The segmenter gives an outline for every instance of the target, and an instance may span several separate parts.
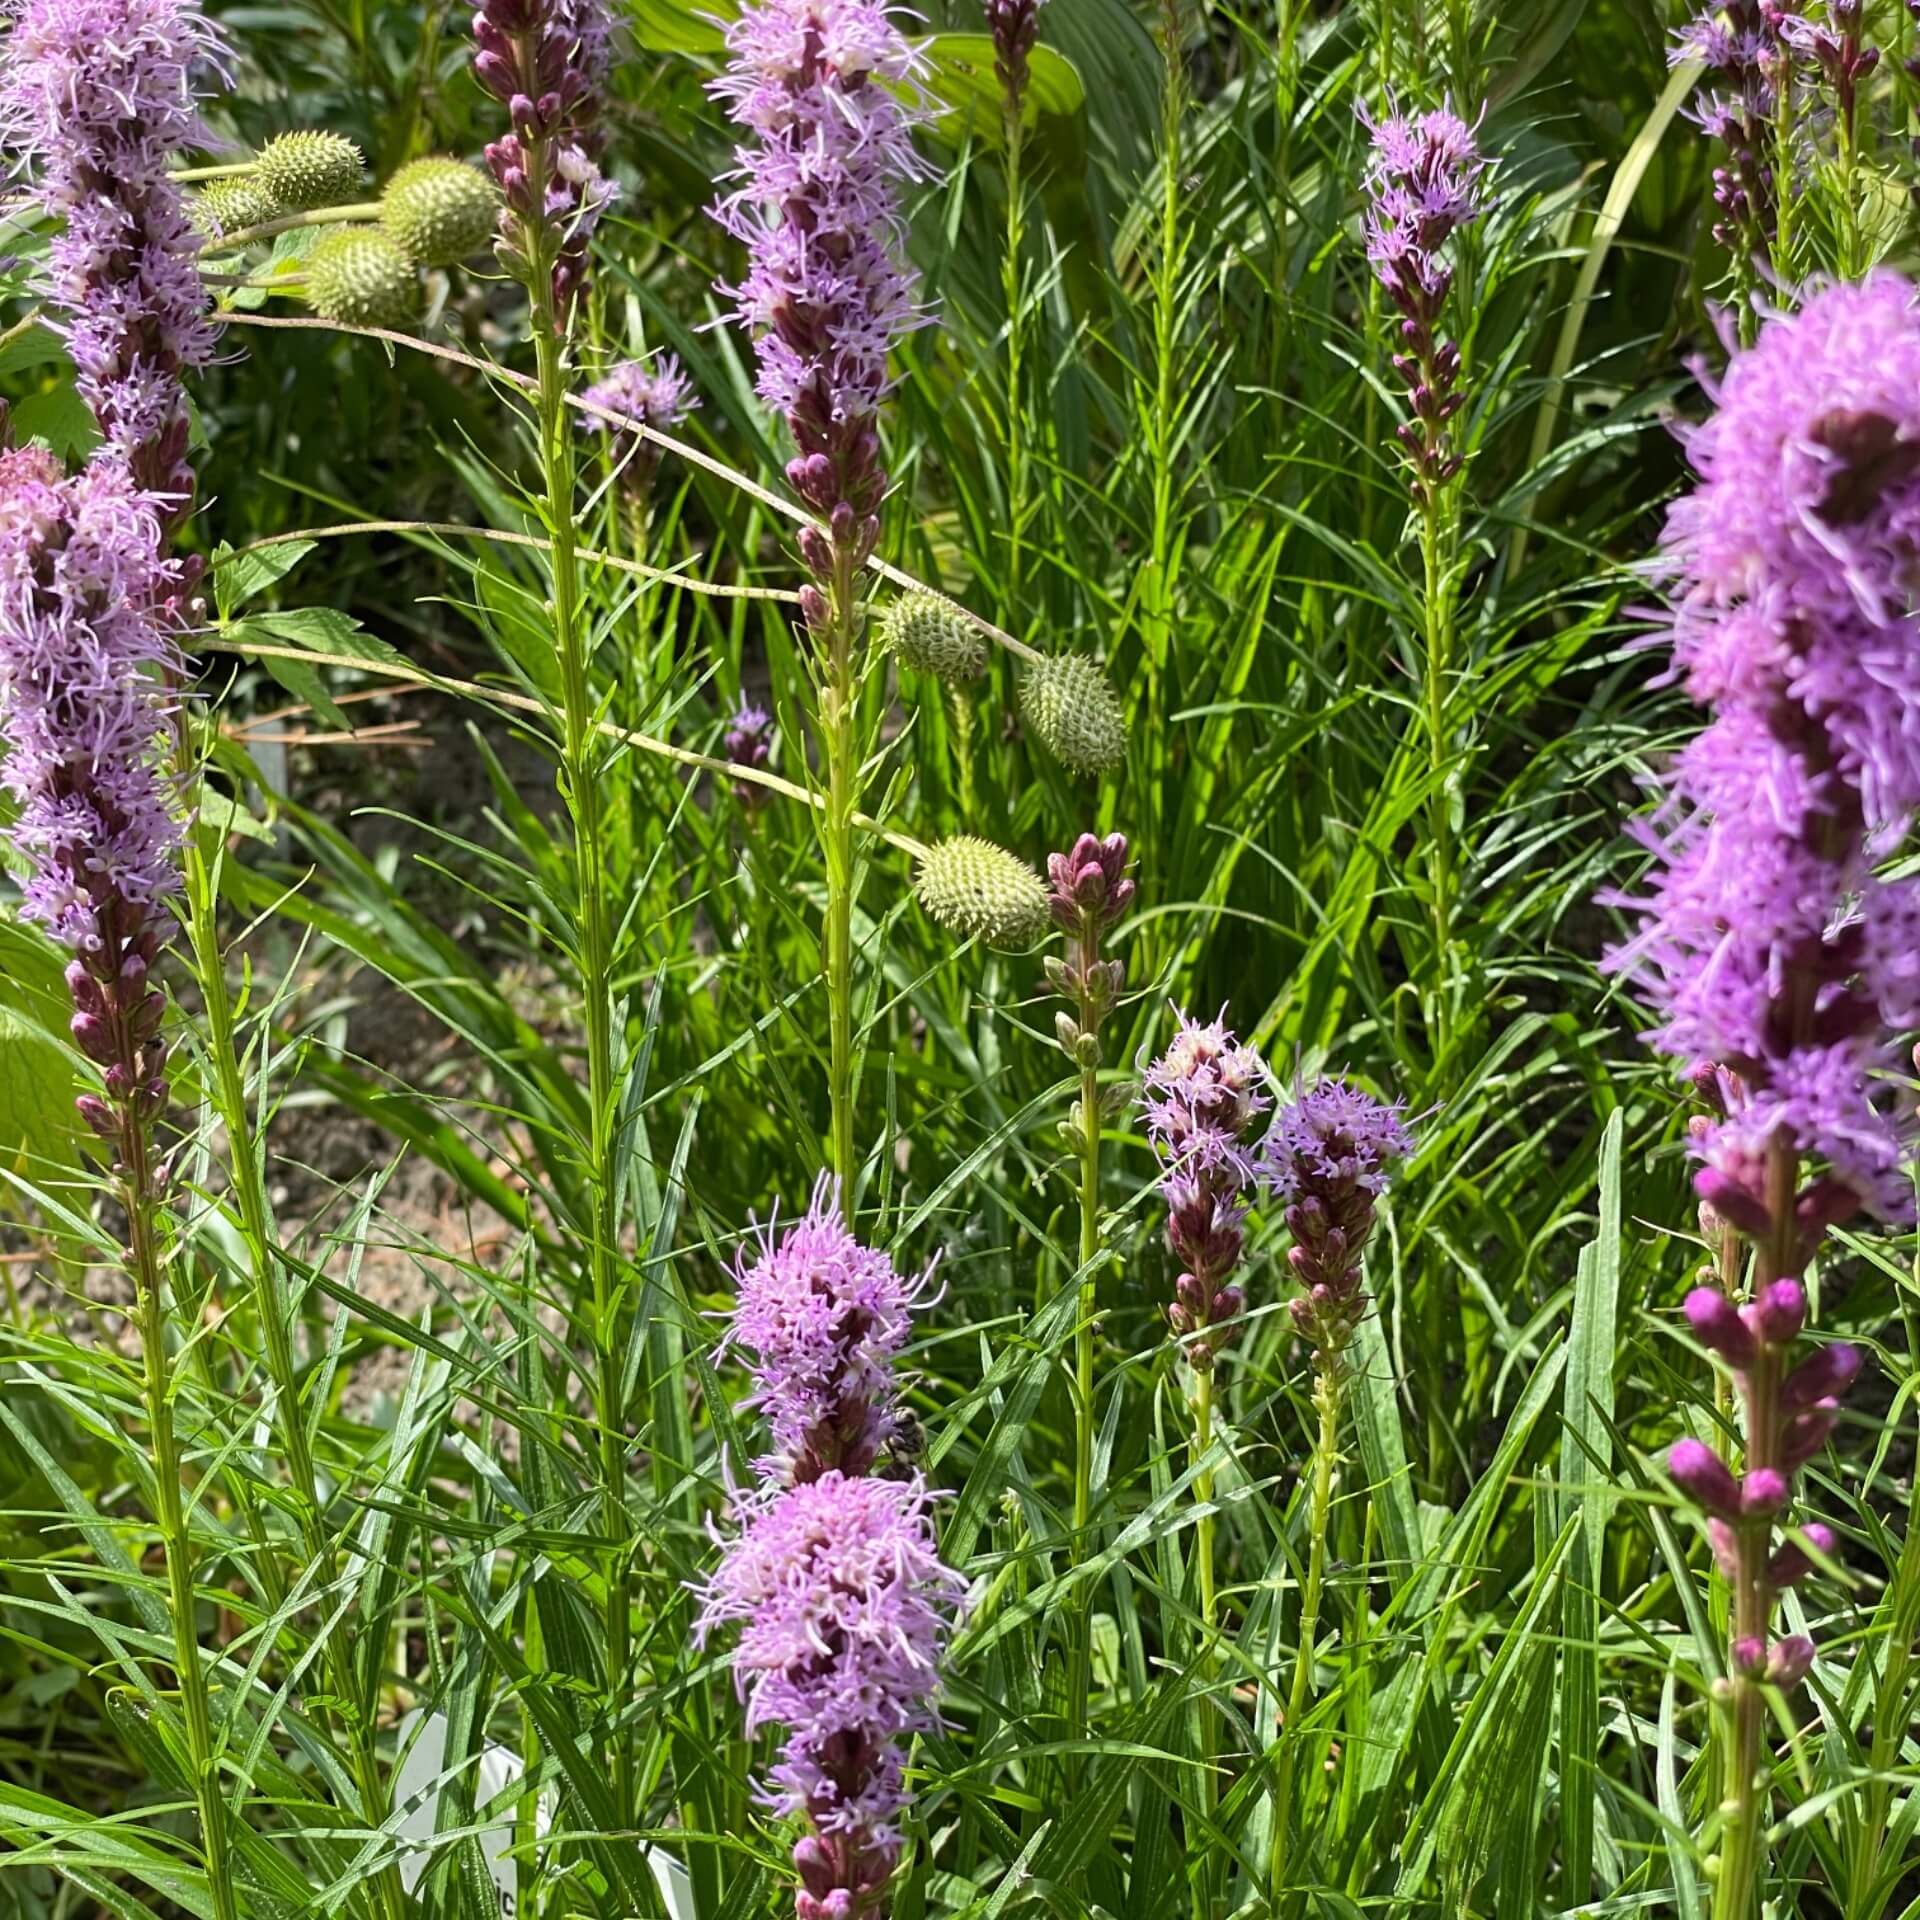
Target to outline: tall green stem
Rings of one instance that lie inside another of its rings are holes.
[[[1027,452],[1025,438],[1024,351],[1025,320],[1024,273],[1025,183],[1022,168],[1024,133],[1021,107],[1010,103],[1005,116],[1005,170],[1007,202],[1002,280],[1007,319],[1006,398],[1008,552],[1005,603],[1008,624],[1023,635],[1027,629],[1024,604],[1024,532],[1027,519]]]
[[[338,1587],[340,1568],[335,1543],[327,1530],[301,1397],[289,1299],[283,1267],[275,1252],[273,1226],[241,1069],[233,1007],[218,936],[216,880],[197,829],[189,835],[185,857],[185,925],[199,991],[211,1078],[207,1091],[228,1139],[228,1173],[249,1258],[253,1297],[265,1344],[267,1373],[274,1392],[274,1432],[287,1465],[302,1548],[325,1594]],[[337,1628],[329,1635],[323,1656],[328,1681],[343,1714],[352,1770],[366,1827],[377,1832],[385,1827],[393,1807],[376,1748],[372,1701],[363,1698],[350,1649]],[[405,1920],[406,1900],[396,1865],[390,1864],[376,1882],[377,1897],[388,1920]]]
[[[1095,1423],[1095,1319],[1097,1311],[1097,1266],[1101,1249],[1099,1226],[1101,1103],[1097,1066],[1083,1064],[1080,1071],[1079,1126],[1079,1296],[1075,1335],[1075,1430],[1072,1561],[1079,1566],[1091,1552],[1092,1477]],[[1090,1720],[1093,1593],[1089,1582],[1080,1589],[1071,1653],[1071,1738],[1084,1739]],[[1082,1030],[1090,1030],[1097,1014],[1084,999],[1081,1008]]]
[[[563,785],[574,831],[577,938],[586,1034],[589,1115],[586,1174],[590,1197],[588,1258],[591,1294],[602,1523],[610,1562],[605,1604],[605,1705],[615,1807],[629,1824],[634,1804],[633,1743],[612,1730],[627,1703],[632,1575],[626,1502],[622,1353],[617,1326],[618,1181],[614,1161],[617,1126],[611,940],[607,898],[600,739],[580,596],[575,518],[576,461],[567,409],[563,346],[565,321],[553,297],[554,234],[542,224],[529,234],[531,314],[537,361],[536,412],[551,549],[551,615],[561,680]],[[529,178],[544,182],[550,162],[545,141],[529,142]]]
[[[832,1166],[841,1183],[843,1212],[852,1209],[856,1161],[852,922],[855,887],[854,815],[858,804],[856,718],[858,692],[854,656],[860,609],[857,596],[855,555],[845,543],[835,543],[820,720],[828,786],[822,830],[828,889],[826,924],[826,983],[829,998],[831,1137]]]
[[[183,1467],[174,1417],[168,1319],[153,1166],[147,1127],[130,1098],[117,1105],[120,1195],[129,1225],[128,1268],[136,1290],[136,1314],[143,1359],[143,1396],[153,1458],[158,1526],[166,1565],[176,1673],[181,1695],[192,1789],[200,1824],[208,1885],[216,1920],[239,1920],[228,1812],[221,1788],[208,1686],[198,1644],[193,1545],[183,1497]]]
[[[1277,1912],[1287,1883],[1293,1802],[1297,1783],[1303,1719],[1308,1705],[1323,1590],[1341,1398],[1337,1356],[1317,1366],[1314,1397],[1319,1419],[1310,1502],[1308,1562],[1288,1702],[1280,1736],[1281,1748],[1274,1789],[1269,1876],[1269,1903]]]
[[[1204,1465],[1213,1443],[1214,1377],[1210,1366],[1195,1371],[1193,1400],[1194,1430],[1192,1458],[1195,1467],[1194,1498],[1200,1510],[1196,1523],[1195,1557],[1199,1599],[1200,1641],[1194,1669],[1202,1691],[1195,1717],[1199,1801],[1205,1817],[1210,1823],[1218,1800],[1214,1764],[1215,1746],[1211,1702],[1206,1696],[1207,1679],[1213,1664],[1212,1652],[1217,1620],[1217,1597],[1214,1564],[1214,1518],[1211,1511],[1216,1482],[1212,1466]],[[1201,1920],[1211,1920],[1211,1894],[1214,1847],[1204,1834],[1188,1850],[1201,1861],[1197,1911]]]

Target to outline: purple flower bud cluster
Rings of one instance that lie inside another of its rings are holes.
[[[179,667],[168,628],[155,614],[178,584],[179,565],[165,558],[160,504],[136,486],[119,459],[97,459],[70,480],[51,454],[31,448],[0,452],[0,740],[6,752],[0,777],[20,804],[13,842],[29,862],[22,910],[75,953],[67,978],[74,999],[73,1038],[103,1071],[112,1108],[90,1096],[80,1102],[82,1117],[101,1135],[116,1134],[127,1115],[144,1124],[165,1104],[164,996],[148,980],[174,924],[167,903],[179,886],[175,857],[182,826],[160,755],[170,710],[161,700],[155,678]]]
[[[775,1450],[755,1464],[759,1489],[735,1499],[738,1527],[701,1594],[700,1639],[734,1622],[745,1627],[734,1662],[749,1733],[777,1723],[789,1731],[762,1795],[773,1812],[806,1817],[813,1829],[794,1849],[797,1920],[848,1920],[880,1915],[900,1849],[899,1816],[908,1804],[902,1747],[909,1734],[933,1728],[940,1660],[963,1606],[966,1583],[939,1560],[926,1482],[897,1470],[913,1443],[912,1418],[899,1406],[895,1369],[931,1273],[907,1282],[884,1253],[861,1246],[841,1217],[837,1186],[823,1175],[806,1214],[782,1235],[771,1224],[736,1269],[737,1305],[724,1345],[746,1351],[755,1381],[749,1402],[767,1415]],[[874,1473],[888,1454],[895,1471]]]
[[[606,0],[483,0],[473,19],[475,75],[484,89],[508,108],[510,131],[485,149],[486,160],[504,196],[500,258],[509,271],[526,280],[547,265],[555,324],[562,326],[586,279],[591,234],[619,191],[598,166],[604,141],[597,125],[601,94],[610,64],[613,26]]]
[[[736,1270],[737,1304],[724,1346],[745,1350],[756,1384],[748,1403],[766,1413],[777,1451],[757,1464],[762,1477],[802,1484],[835,1469],[853,1476],[871,1471],[901,1426],[893,1366],[909,1340],[911,1311],[923,1300],[931,1271],[912,1282],[903,1279],[886,1253],[864,1247],[843,1224],[834,1183],[822,1175],[806,1214],[782,1233],[773,1222],[759,1234],[752,1259],[743,1256]]]
[[[1459,472],[1463,458],[1455,451],[1449,425],[1463,405],[1460,348],[1439,333],[1454,273],[1443,252],[1452,236],[1485,209],[1480,184],[1488,163],[1479,151],[1475,131],[1447,107],[1409,118],[1393,110],[1376,123],[1362,115],[1373,139],[1365,177],[1367,254],[1376,276],[1400,311],[1402,350],[1393,360],[1394,370],[1407,384],[1411,419],[1395,429],[1411,470],[1410,489],[1416,504],[1424,504]]]
[[[662,450],[642,434],[605,417],[606,413],[622,415],[637,427],[669,432],[681,424],[700,403],[676,355],[668,354],[624,362],[581,395],[584,404],[604,411],[582,415],[581,432],[607,434],[623,488],[632,496],[644,496],[659,465]]]
[[[995,49],[995,73],[1002,86],[1008,117],[1017,120],[1023,109],[1025,92],[1030,78],[1030,57],[1037,40],[1038,13],[1047,0],[983,0],[983,9]]]
[[[1781,1243],[1776,1272],[1800,1271],[1813,1239],[1860,1204],[1890,1219],[1911,1213],[1910,1137],[1883,1079],[1893,1062],[1891,1036],[1920,1024],[1920,883],[1878,877],[1872,865],[1920,805],[1920,626],[1911,595],[1920,559],[1920,297],[1902,276],[1884,271],[1814,292],[1798,314],[1774,316],[1726,372],[1713,415],[1687,439],[1697,485],[1670,510],[1659,569],[1672,583],[1674,670],[1713,717],[1667,773],[1663,802],[1638,831],[1657,863],[1648,896],[1626,901],[1640,929],[1611,956],[1661,1015],[1648,1039],[1701,1073],[1715,1115],[1695,1127],[1701,1198],[1741,1232]],[[1789,1196],[1795,1219],[1781,1220],[1768,1162],[1779,1152],[1824,1161],[1828,1174]]]
[[[1866,7],[1863,0],[1828,0],[1824,24],[1798,14],[1787,14],[1780,29],[1793,50],[1814,63],[1832,91],[1837,112],[1851,142],[1856,127],[1861,84],[1878,67],[1881,50],[1867,44],[1864,37]]]
[[[796,1920],[853,1920],[880,1915],[901,1848],[898,1817],[908,1800],[903,1778],[903,1741],[938,1724],[932,1706],[943,1656],[965,1601],[965,1582],[939,1559],[924,1481],[864,1478],[834,1470],[785,1490],[764,1492],[743,1503],[740,1530],[701,1593],[700,1640],[731,1624],[743,1627],[733,1664],[750,1734],[773,1724],[789,1730],[762,1797],[777,1815],[804,1816],[814,1830],[793,1849],[801,1884],[796,1894]]]
[[[1078,1069],[1095,1069],[1102,1063],[1099,1028],[1123,991],[1127,971],[1122,960],[1101,958],[1101,936],[1129,909],[1135,894],[1135,883],[1127,872],[1129,842],[1117,832],[1102,839],[1084,832],[1069,851],[1049,856],[1049,910],[1055,925],[1067,936],[1065,956],[1047,956],[1045,974],[1053,990],[1074,1003],[1075,1012],[1056,1015],[1056,1033],[1061,1049]],[[1069,1128],[1078,1141],[1087,1126],[1099,1126],[1099,1115],[1086,1115],[1077,1101]]]
[[[1711,1447],[1690,1437],[1675,1444],[1668,1456],[1669,1473],[1683,1492],[1704,1511],[1715,1559],[1738,1596],[1734,1653],[1735,1674],[1785,1687],[1798,1683],[1813,1655],[1812,1644],[1797,1636],[1768,1646],[1764,1632],[1777,1593],[1808,1577],[1815,1567],[1806,1547],[1830,1557],[1838,1544],[1832,1530],[1817,1521],[1800,1525],[1797,1538],[1773,1545],[1773,1529],[1786,1525],[1797,1472],[1823,1448],[1837,1420],[1840,1402],[1863,1368],[1863,1354],[1847,1342],[1827,1342],[1794,1362],[1791,1352],[1806,1326],[1807,1298],[1800,1280],[1783,1277],[1766,1284],[1751,1303],[1737,1308],[1717,1286],[1698,1286],[1685,1298],[1684,1313],[1695,1338],[1724,1361],[1738,1382],[1745,1413],[1748,1464],[1738,1477]]]
[[[1182,1266],[1168,1318],[1196,1371],[1210,1371],[1245,1309],[1245,1293],[1232,1279],[1244,1249],[1245,1192],[1257,1174],[1252,1141],[1256,1123],[1269,1104],[1261,1090],[1266,1068],[1255,1048],[1240,1045],[1221,1019],[1202,1025],[1181,1013],[1174,1041],[1146,1073],[1145,1111],[1149,1135],[1162,1164],[1161,1187],[1168,1204],[1167,1244]]]
[[[749,250],[746,278],[723,289],[735,303],[735,317],[756,341],[761,399],[787,419],[798,449],[787,475],[797,495],[827,523],[828,533],[803,529],[801,555],[821,586],[833,581],[836,556],[849,566],[862,565],[876,544],[885,485],[876,415],[891,383],[887,356],[902,337],[928,320],[905,259],[899,186],[930,175],[911,143],[913,129],[926,117],[917,94],[925,62],[879,0],[763,0],[745,8],[726,33],[731,65],[711,89],[751,140],[736,149],[735,188],[718,202],[713,217]],[[807,588],[803,606],[816,632],[830,616],[819,586]]]
[[[217,340],[197,262],[201,242],[167,169],[175,152],[206,141],[199,105],[205,80],[225,78],[226,43],[192,0],[21,0],[0,56],[0,139],[30,169],[32,197],[63,225],[48,249],[44,297],[60,313],[80,392],[98,419],[107,451],[129,465],[134,485],[171,526],[190,509],[194,479],[187,457],[189,418],[180,370],[209,363]]]
[[[1323,1078],[1279,1111],[1258,1155],[1261,1177],[1285,1208],[1285,1219],[1294,1243],[1287,1258],[1303,1291],[1288,1304],[1294,1323],[1325,1364],[1337,1364],[1368,1302],[1361,1286],[1361,1257],[1375,1225],[1377,1199],[1386,1186],[1390,1166],[1412,1153],[1414,1143],[1397,1104],[1390,1106],[1336,1078]]]
[[[1712,76],[1712,84],[1688,106],[1689,117],[1725,148],[1725,162],[1713,174],[1713,195],[1719,214],[1714,230],[1716,240],[1741,261],[1759,252],[1774,229],[1777,207],[1773,164],[1774,122],[1781,88],[1793,85],[1792,59],[1783,31],[1790,16],[1771,0],[1735,0],[1702,13],[1678,32],[1670,56],[1672,65],[1698,61]]]
[[[774,721],[767,711],[743,698],[739,707],[730,719],[724,742],[725,757],[736,766],[758,770],[767,766],[770,760]],[[732,786],[735,799],[752,814],[770,798],[767,789],[752,781],[736,780]]]

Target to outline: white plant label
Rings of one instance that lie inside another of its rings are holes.
[[[424,1843],[402,1849],[398,1867],[406,1891],[413,1894],[434,1857],[430,1846],[437,1829],[444,1782],[447,1723],[442,1714],[415,1709],[402,1720],[398,1733],[403,1760],[393,1787],[395,1802],[409,1808],[397,1828],[401,1841]],[[506,1747],[490,1743],[483,1749],[473,1774],[473,1797],[483,1856],[499,1896],[501,1920],[514,1920],[520,1913],[520,1862],[508,1855],[514,1839],[514,1814],[506,1809],[490,1822],[485,1815],[489,1803],[525,1775],[525,1761]],[[672,1920],[697,1920],[689,1878],[678,1862],[650,1847],[643,1850]],[[544,1796],[535,1811],[535,1833],[544,1836],[551,1823],[551,1808]]]

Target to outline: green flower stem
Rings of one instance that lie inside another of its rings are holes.
[[[276,1253],[273,1226],[241,1069],[233,1007],[218,936],[218,881],[197,827],[188,835],[185,858],[184,923],[201,1002],[210,1074],[207,1093],[227,1135],[229,1178],[249,1259],[253,1298],[263,1334],[268,1377],[274,1390],[275,1435],[287,1462],[301,1544],[324,1593],[332,1593],[341,1577],[336,1545],[328,1531],[305,1419],[284,1268]],[[337,1627],[328,1637],[323,1656],[330,1688],[340,1703],[363,1823],[371,1830],[384,1829],[393,1808],[377,1752],[372,1701],[364,1700],[350,1649]],[[396,1864],[388,1864],[376,1881],[377,1897],[388,1920],[406,1920],[406,1900]],[[335,1715],[323,1711],[322,1724],[330,1724]]]
[[[318,226],[373,222],[381,216],[381,201],[370,201],[308,210],[283,216],[210,239],[202,244],[202,253],[218,253],[273,237],[285,232]]]
[[[194,1551],[185,1507],[183,1465],[175,1422],[160,1212],[148,1129],[131,1096],[116,1103],[120,1198],[128,1221],[127,1267],[136,1290],[136,1319],[142,1351],[144,1404],[152,1450],[158,1526],[165,1561],[174,1644],[174,1666],[181,1696],[191,1785],[201,1831],[206,1874],[215,1920],[239,1920],[228,1808],[222,1792],[208,1685],[198,1642]]]
[[[821,692],[820,724],[827,775],[826,807],[821,827],[828,891],[825,931],[826,983],[829,1001],[830,1049],[831,1165],[840,1182],[842,1215],[851,1220],[856,1163],[852,958],[852,916],[856,886],[854,829],[858,776],[856,726],[858,690],[853,651],[860,617],[854,556],[849,549],[836,544],[830,585],[826,672]]]
[[[1280,1755],[1274,1786],[1269,1875],[1269,1904],[1277,1913],[1287,1881],[1291,1824],[1301,1744],[1301,1728],[1311,1687],[1315,1645],[1322,1600],[1341,1400],[1338,1356],[1331,1356],[1316,1365],[1314,1401],[1319,1417],[1310,1500],[1308,1561],[1288,1702],[1280,1735]]]
[[[1005,113],[1005,181],[1007,200],[1002,280],[1007,319],[1006,388],[1007,513],[1008,545],[1005,602],[1009,622],[1024,631],[1024,531],[1029,512],[1023,364],[1025,327],[1023,272],[1026,186],[1022,169],[1024,134],[1022,107],[1008,100]]]
[[[1102,1247],[1099,1227],[1101,1100],[1097,1065],[1083,1064],[1080,1069],[1079,1116],[1079,1298],[1075,1334],[1075,1430],[1072,1564],[1077,1568],[1091,1555],[1092,1484],[1095,1423],[1095,1324],[1098,1292],[1097,1275]],[[1091,1581],[1081,1584],[1071,1642],[1069,1738],[1085,1740],[1091,1722],[1093,1593]],[[1082,1032],[1094,1032],[1100,1011],[1084,996],[1079,1009]]]
[[[1194,1663],[1201,1694],[1194,1720],[1196,1733],[1197,1793],[1204,1818],[1211,1824],[1217,1801],[1217,1785],[1214,1775],[1215,1746],[1211,1702],[1205,1697],[1206,1679],[1212,1668],[1217,1616],[1217,1599],[1214,1565],[1214,1517],[1211,1510],[1215,1489],[1214,1469],[1205,1463],[1213,1445],[1214,1377],[1211,1365],[1195,1372],[1193,1398],[1194,1429],[1192,1460],[1195,1469],[1194,1495],[1197,1508],[1195,1557],[1199,1602],[1200,1642]],[[1213,1860],[1211,1843],[1201,1837],[1188,1849],[1201,1860],[1196,1900],[1197,1920],[1211,1920]]]
[[[586,1172],[591,1199],[588,1239],[602,1527],[609,1561],[605,1601],[605,1710],[614,1805],[623,1824],[631,1824],[636,1792],[632,1741],[614,1732],[629,1701],[632,1554],[625,1491],[626,1448],[616,1272],[619,1234],[612,937],[607,903],[601,736],[580,596],[575,509],[576,472],[563,349],[566,317],[556,309],[552,284],[558,237],[546,222],[526,222],[525,247],[536,358],[536,417],[552,552],[550,608],[562,687],[562,781],[574,832],[576,927],[586,1032],[589,1115]],[[528,175],[539,193],[550,168],[546,141],[528,142]]]

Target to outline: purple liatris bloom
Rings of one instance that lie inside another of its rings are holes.
[[[736,766],[757,770],[769,765],[774,721],[768,712],[744,699],[729,721],[724,743],[725,757]],[[736,799],[751,812],[769,799],[768,790],[755,782],[736,780],[732,788]]]
[[[82,394],[98,419],[104,439],[170,523],[186,515],[194,487],[187,455],[190,420],[179,372],[208,363],[218,338],[196,262],[201,243],[167,168],[174,153],[207,140],[199,112],[203,87],[224,80],[225,42],[192,0],[21,0],[0,56],[0,137],[28,169],[33,197],[64,225],[48,249],[44,297],[60,315]]]
[[[1459,388],[1461,351],[1439,332],[1454,275],[1445,250],[1455,232],[1483,211],[1482,179],[1488,164],[1478,148],[1475,130],[1446,107],[1411,117],[1392,111],[1376,123],[1362,116],[1373,137],[1365,178],[1367,254],[1376,276],[1400,311],[1403,351],[1394,358],[1394,370],[1407,384],[1410,419],[1395,430],[1412,468],[1411,490],[1417,503],[1458,474],[1463,460],[1455,450],[1449,424],[1465,403]]]
[[[852,1477],[835,1470],[804,1483],[747,1497],[720,1565],[701,1589],[700,1641],[727,1627],[742,1626],[733,1663],[750,1733],[774,1724],[788,1730],[779,1759],[768,1775],[763,1798],[775,1814],[804,1816],[814,1830],[795,1847],[797,1920],[843,1920],[879,1913],[902,1846],[898,1820],[909,1801],[903,1781],[904,1742],[912,1733],[933,1729],[940,1665],[965,1599],[965,1581],[940,1561],[924,1482]]]
[[[551,257],[550,295],[555,322],[562,327],[585,280],[591,234],[619,191],[597,164],[604,144],[596,121],[611,58],[612,17],[605,0],[484,0],[472,23],[476,45],[474,72],[482,87],[508,107],[511,131],[485,148],[487,162],[503,194],[501,260],[524,281],[539,253]]]
[[[1713,233],[1720,244],[1743,260],[1759,251],[1774,228],[1778,204],[1772,162],[1774,122],[1781,88],[1793,85],[1792,59],[1781,30],[1784,23],[1781,9],[1765,0],[1730,0],[1730,4],[1703,12],[1679,31],[1672,50],[1673,64],[1696,60],[1708,70],[1712,83],[1688,109],[1695,123],[1725,148],[1725,162],[1713,172],[1713,194],[1720,214]]]
[[[178,565],[165,560],[160,510],[116,459],[97,459],[71,480],[45,451],[29,448],[0,453],[0,741],[6,753],[0,776],[20,805],[13,841],[29,863],[22,910],[75,953],[67,978],[75,1000],[74,1036],[83,1051],[104,1069],[115,1102],[156,1111],[166,1095],[159,1024],[163,1002],[147,978],[174,926],[167,903],[179,886],[175,858],[182,827],[161,752],[169,716],[161,678],[179,665],[161,610],[178,582]],[[106,1132],[104,1109],[90,1099],[81,1105],[88,1120]]]
[[[1716,1111],[1696,1126],[1700,1195],[1727,1221],[1758,1238],[1779,1232],[1766,1166],[1775,1150],[1824,1162],[1828,1176],[1793,1197],[1799,1243],[1782,1256],[1792,1274],[1824,1227],[1861,1205],[1890,1218],[1911,1212],[1909,1131],[1884,1083],[1894,1036],[1920,1022],[1920,885],[1878,877],[1871,864],[1920,806],[1920,623],[1910,586],[1920,562],[1920,302],[1906,279],[1887,271],[1815,292],[1798,315],[1772,317],[1718,386],[1716,411],[1687,441],[1697,485],[1671,509],[1658,568],[1672,582],[1675,671],[1713,718],[1667,772],[1662,803],[1640,832],[1657,861],[1648,895],[1629,902],[1640,927],[1611,957],[1660,1014],[1651,1041],[1696,1069]]]
[[[755,1383],[750,1401],[766,1414],[778,1452],[758,1464],[763,1476],[806,1483],[834,1469],[851,1476],[867,1473],[898,1430],[901,1418],[892,1367],[910,1338],[910,1313],[923,1299],[928,1276],[907,1282],[885,1253],[862,1246],[842,1221],[835,1185],[824,1176],[815,1187],[808,1212],[782,1233],[773,1222],[737,1268],[737,1303],[725,1344],[746,1351]]]
[[[1256,1173],[1251,1140],[1256,1121],[1269,1104],[1262,1090],[1266,1068],[1255,1049],[1239,1044],[1221,1019],[1202,1025],[1181,1013],[1175,1039],[1145,1075],[1145,1110],[1149,1134],[1162,1165],[1161,1186],[1169,1207],[1167,1236],[1170,1249],[1182,1264],[1168,1318],[1196,1370],[1209,1370],[1245,1308],[1244,1295],[1230,1280],[1243,1252],[1244,1192]]]
[[[764,0],[746,7],[728,30],[729,68],[711,88],[749,140],[736,150],[735,186],[713,210],[721,225],[748,249],[748,271],[730,293],[738,322],[753,335],[759,359],[758,391],[768,406],[786,417],[799,449],[787,472],[795,491],[830,525],[831,541],[809,528],[802,536],[803,558],[820,581],[831,579],[835,549],[863,563],[878,538],[877,514],[887,480],[880,466],[876,412],[890,385],[888,354],[904,335],[927,320],[905,259],[898,187],[929,175],[912,144],[912,129],[925,117],[916,93],[924,64],[885,6],[873,0]]]
[[[1281,1202],[1294,1244],[1287,1257],[1303,1292],[1289,1303],[1295,1324],[1329,1362],[1337,1362],[1364,1310],[1366,1298],[1360,1287],[1362,1254],[1374,1228],[1376,1201],[1387,1185],[1390,1168],[1413,1151],[1413,1141],[1398,1105],[1388,1105],[1338,1079],[1328,1078],[1297,1092],[1293,1101],[1280,1109],[1258,1155],[1261,1177]]]
[[[636,429],[673,430],[700,404],[675,354],[625,361],[580,396],[586,405],[603,411],[583,415],[581,431],[609,435],[612,457],[620,472],[624,487],[643,494],[659,464],[660,449]],[[609,414],[623,415],[633,426],[605,417]]]

